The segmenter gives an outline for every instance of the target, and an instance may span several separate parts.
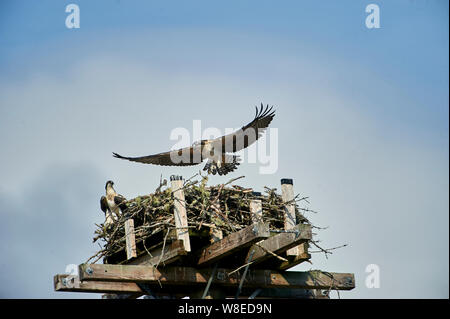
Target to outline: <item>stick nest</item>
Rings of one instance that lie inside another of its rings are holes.
[[[247,188],[232,184],[235,181],[243,176],[233,179],[226,183],[213,186],[207,186],[208,176],[203,176],[198,180],[192,180],[196,175],[185,182],[183,187],[188,220],[188,227],[198,229],[205,227],[220,229],[225,237],[229,233],[245,228],[253,223],[252,215],[250,211],[250,201],[254,199],[260,199],[262,203],[262,209],[263,221],[269,224],[270,231],[284,230],[284,203],[276,188],[264,187],[264,193],[260,195]],[[166,233],[169,229],[175,228],[174,213],[174,198],[171,187],[164,188],[165,183],[160,182],[160,186],[151,194],[137,197],[126,201],[127,208],[123,210],[121,215],[111,225],[96,224],[97,228],[95,232],[94,242],[101,239],[105,242],[104,248],[91,258],[97,257],[94,263],[103,256],[110,256],[125,248],[125,238],[124,223],[129,217],[134,220],[136,243],[160,232]],[[294,204],[297,223],[310,223],[301,213],[310,210],[299,207],[298,202],[307,201],[306,197],[300,198],[298,194],[292,202],[286,204]]]

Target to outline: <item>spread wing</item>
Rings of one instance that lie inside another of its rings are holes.
[[[102,196],[100,200],[100,206],[102,211],[106,214],[107,211],[109,207],[108,208],[107,200],[105,196]]]
[[[128,157],[122,156],[116,153],[112,153],[114,157],[131,161],[149,164],[169,166],[184,166],[197,165],[203,161],[201,149],[201,145],[192,146],[187,147],[172,151],[151,155],[139,157]]]
[[[259,110],[257,106],[256,111],[255,117],[252,122],[249,123],[237,131],[227,135],[218,138],[213,140],[213,144],[215,148],[221,147],[222,152],[236,152],[241,150],[247,147],[255,142],[260,137],[261,137],[267,127],[268,127],[275,115],[275,111],[272,111],[273,106],[269,108],[268,104],[264,109],[262,102]]]

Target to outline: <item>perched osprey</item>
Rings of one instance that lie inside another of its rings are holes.
[[[126,208],[125,202],[126,200],[124,197],[116,192],[113,187],[114,183],[113,181],[107,181],[106,186],[105,184],[106,196],[101,196],[100,203],[101,209],[105,214],[106,218],[105,225],[109,225],[113,223],[114,219],[113,212],[118,218],[120,215],[120,211]]]
[[[137,157],[128,157],[122,156],[113,152],[114,157],[131,161],[149,164],[173,166],[182,166],[197,165],[206,159],[208,160],[203,170],[213,174],[224,175],[235,170],[239,164],[239,156],[227,154],[234,153],[243,149],[254,143],[262,134],[269,125],[276,114],[268,105],[264,108],[262,103],[260,109],[256,108],[255,119],[237,131],[232,133],[215,139],[205,140],[195,143],[188,147],[176,150],[147,156]]]

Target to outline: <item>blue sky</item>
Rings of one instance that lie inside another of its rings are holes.
[[[200,1],[157,3],[146,1],[83,1],[77,2],[82,8],[82,29],[68,30],[64,23],[66,15],[60,14],[66,3],[58,1],[44,1],[34,2],[18,1],[3,3],[2,8],[0,65],[2,72],[9,79],[26,75],[40,67],[46,70],[57,69],[63,72],[65,64],[99,52],[110,51],[132,54],[139,54],[129,48],[128,37],[146,30],[168,30],[176,34],[181,30],[205,32],[219,40],[227,32],[228,48],[236,59],[241,52],[237,48],[246,38],[265,37],[269,40],[260,50],[293,56],[305,54],[311,54],[323,60],[323,66],[335,71],[327,81],[332,81],[336,90],[351,86],[362,98],[377,99],[379,90],[375,87],[367,94],[374,78],[382,78],[385,86],[403,90],[405,95],[410,94],[411,89],[423,91],[420,97],[411,96],[411,103],[388,107],[380,102],[378,108],[368,110],[376,116],[385,116],[388,128],[393,129],[398,123],[391,122],[391,118],[398,118],[399,114],[418,131],[445,128],[447,107],[440,94],[448,85],[448,58],[448,27],[448,4],[444,1],[411,1],[377,2],[382,8],[382,29],[370,30],[364,26],[366,1],[323,2],[319,4],[312,1],[301,2],[287,1],[275,6],[269,1],[240,1],[223,3]],[[205,56],[194,50],[187,56],[170,51],[175,39],[171,39],[167,44],[165,53],[174,59],[172,67],[179,69],[207,70],[214,73],[218,67],[221,72],[236,61],[219,61],[212,56]],[[366,82],[355,82],[351,76],[342,77],[342,60],[351,61],[369,75]],[[144,36],[134,42],[141,50],[153,40]],[[283,42],[284,47],[278,49],[269,42],[274,40]],[[42,64],[42,56],[52,57]],[[434,106],[427,108],[421,107],[425,102]],[[181,46],[189,45],[189,39],[185,39]],[[236,70],[232,67],[228,72],[235,74]],[[200,37],[195,44],[202,45]],[[239,40],[233,44],[234,36]],[[152,52],[139,52],[143,55]]]
[[[0,211],[5,222],[1,229],[3,243],[13,239],[16,245],[0,245],[2,273],[14,270],[4,261],[13,258],[32,264],[36,259],[26,253],[28,244],[35,250],[44,250],[34,277],[21,270],[24,283],[0,287],[0,297],[31,297],[56,298],[81,296],[52,293],[51,274],[63,272],[68,263],[80,263],[97,249],[90,242],[95,223],[103,221],[97,205],[106,180],[113,178],[119,191],[129,197],[153,191],[161,173],[166,177],[175,172],[190,177],[196,170],[178,170],[126,163],[113,159],[110,152],[141,155],[165,151],[171,144],[169,133],[175,127],[192,128],[192,120],[201,119],[205,126],[238,127],[251,119],[254,105],[262,102],[276,105],[277,113],[273,126],[279,129],[279,171],[272,175],[259,175],[256,164],[242,164],[236,176],[246,175],[245,185],[261,189],[264,185],[276,187],[282,177],[294,177],[296,190],[310,196],[313,207],[322,213],[310,217],[319,224],[331,227],[319,236],[329,246],[344,243],[350,244],[327,260],[317,255],[313,257],[313,265],[303,265],[297,269],[318,268],[331,271],[355,272],[358,289],[340,295],[346,298],[448,297],[448,5],[447,1],[285,1],[275,4],[269,1],[172,1],[166,2],[144,1],[3,1],[0,5],[0,144],[3,156],[0,171]],[[382,285],[381,289],[368,289],[364,286],[365,266],[372,263],[380,264]],[[78,3],[81,13],[81,29],[65,28],[65,5]],[[365,8],[370,2],[380,5],[381,29],[367,29]],[[419,285],[410,283],[410,278],[421,275],[424,269],[432,269],[428,282]],[[45,204],[31,211],[26,206],[34,198],[45,198]],[[67,225],[64,230],[47,227],[54,220]],[[83,204],[73,200],[71,193],[83,199]],[[425,238],[416,238],[419,229]],[[418,251],[426,260],[417,260]],[[216,176],[212,183],[224,182]]]

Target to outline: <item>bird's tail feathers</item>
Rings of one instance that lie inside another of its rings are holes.
[[[208,160],[208,161],[203,170],[208,172],[208,174],[216,175],[217,173],[220,175],[225,175],[230,172],[234,171],[240,163],[240,157],[237,155],[231,155],[225,154],[222,160],[223,160],[220,166],[215,162],[212,160]]]

